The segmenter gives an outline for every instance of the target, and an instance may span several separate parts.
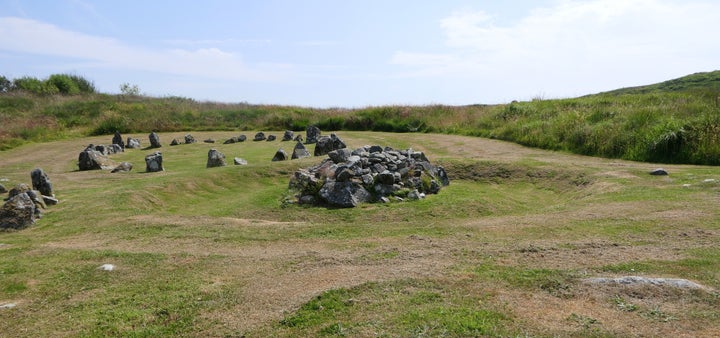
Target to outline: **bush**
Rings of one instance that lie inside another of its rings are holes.
[[[57,88],[59,93],[66,95],[76,95],[81,93],[80,89],[76,82],[69,76],[64,74],[54,74],[49,77],[46,81],[48,85],[53,86]]]

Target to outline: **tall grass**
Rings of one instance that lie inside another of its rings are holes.
[[[415,106],[379,106],[356,109],[318,108],[240,103],[228,104],[196,101],[180,97],[150,97],[98,94],[68,96],[56,95],[37,95],[20,92],[3,93],[0,97],[0,149],[8,149],[28,141],[55,139],[71,134],[102,135],[116,132],[131,133],[156,131],[207,130],[303,130],[310,125],[316,125],[325,131],[347,130],[397,132],[429,132],[468,135],[501,139],[529,146],[595,156],[654,162],[708,164],[720,164],[720,90],[711,88],[670,92],[654,91],[608,93],[570,99],[536,100],[498,105],[445,106],[441,105]]]

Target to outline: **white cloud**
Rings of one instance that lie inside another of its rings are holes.
[[[0,19],[0,50],[17,53],[29,53],[38,55],[57,56],[86,60],[88,66],[96,67],[100,66],[114,68],[157,72],[175,75],[191,75],[212,78],[235,80],[273,81],[284,77],[290,73],[287,65],[283,65],[276,71],[272,64],[250,66],[244,63],[239,55],[213,47],[192,50],[182,49],[151,49],[132,46],[111,38],[98,37],[62,29],[50,24],[22,18],[6,17]]]
[[[720,21],[717,16],[720,11],[720,3],[691,1],[633,0],[593,0],[589,1],[559,1],[552,7],[535,9],[523,18],[511,24],[498,23],[489,13],[482,11],[462,11],[440,20],[440,28],[445,32],[447,49],[442,54],[414,53],[400,50],[391,58],[391,63],[407,66],[407,76],[428,76],[481,77],[498,82],[511,73],[526,85],[554,93],[575,95],[594,88],[611,88],[627,84],[619,83],[618,78],[653,79],[661,80],[691,72],[717,69],[720,58],[720,49],[710,36],[720,30]]]

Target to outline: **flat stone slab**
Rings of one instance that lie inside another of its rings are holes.
[[[583,279],[584,281],[593,284],[608,284],[631,285],[643,285],[662,286],[666,286],[687,289],[698,289],[709,290],[709,288],[694,282],[685,279],[667,278],[652,278],[636,276],[623,276],[625,277],[609,278],[601,278],[603,277]]]

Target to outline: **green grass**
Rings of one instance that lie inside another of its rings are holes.
[[[716,177],[716,168],[704,166],[669,166],[670,177],[652,177],[645,172],[655,165],[598,159],[537,151],[477,138],[417,133],[339,132],[351,147],[374,144],[421,149],[448,169],[452,184],[420,201],[366,204],[350,209],[315,208],[284,202],[291,172],[320,162],[318,158],[271,163],[270,159],[279,146],[291,148],[288,142],[248,142],[230,145],[201,143],[162,148],[166,172],[144,173],[144,156],[152,150],[129,150],[110,158],[136,164],[132,173],[78,172],[74,161],[84,145],[111,139],[105,136],[26,145],[0,153],[0,178],[8,178],[8,185],[29,181],[29,171],[42,164],[50,176],[61,204],[49,207],[38,223],[23,231],[0,232],[0,304],[17,304],[11,309],[0,308],[0,332],[15,336],[357,336],[613,336],[674,334],[668,321],[699,335],[718,328],[717,293],[698,292],[685,299],[667,291],[647,294],[644,303],[617,289],[589,301],[582,277],[635,274],[690,279],[719,290],[720,255],[714,245],[719,229],[716,199],[719,185],[703,180]],[[229,160],[236,156],[248,159],[249,165],[206,169],[207,150],[212,147],[224,152]],[[191,132],[200,140],[211,136],[220,142],[241,132]],[[642,324],[620,321],[602,311],[623,311]],[[163,144],[188,132],[161,133]],[[117,266],[112,272],[97,269],[107,263]]]

